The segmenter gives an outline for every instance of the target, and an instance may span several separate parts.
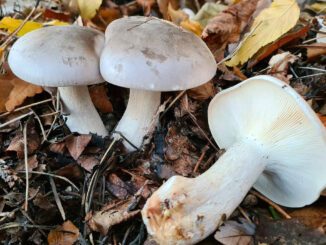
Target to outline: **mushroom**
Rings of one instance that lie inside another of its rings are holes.
[[[13,73],[25,81],[41,86],[58,87],[61,99],[65,109],[69,114],[66,118],[66,122],[71,131],[74,131],[82,134],[95,133],[105,137],[108,133],[102,121],[91,100],[88,90],[87,85],[101,83],[103,79],[100,74],[99,69],[99,60],[100,54],[104,45],[104,35],[100,32],[89,28],[77,26],[53,26],[36,30],[29,33],[20,38],[15,42],[10,51],[8,60]]]
[[[208,114],[209,125],[213,136],[220,147],[227,150],[211,168],[201,175],[195,178],[187,178],[179,176],[173,176],[158,189],[147,201],[142,211],[143,220],[147,227],[149,234],[153,235],[159,244],[193,244],[200,241],[212,233],[236,209],[252,186],[278,204],[289,207],[300,207],[310,204],[316,200],[326,185],[326,130],[314,112],[309,106],[290,86],[279,80],[270,76],[258,76],[247,80],[216,95],[209,105]]]
[[[128,104],[125,112],[115,130],[122,133],[134,146],[140,147],[153,118],[160,104],[161,91],[172,91],[189,89],[200,85],[208,81],[215,75],[216,69],[216,63],[214,58],[207,46],[200,38],[193,34],[180,28],[169,22],[152,17],[133,16],[120,19],[113,21],[108,27],[105,34],[106,43],[101,56],[100,63],[100,71],[105,80],[113,84],[131,89]],[[134,148],[124,140],[124,144],[129,151]]]

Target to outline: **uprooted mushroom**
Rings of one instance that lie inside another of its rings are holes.
[[[227,150],[211,168],[201,175],[192,179],[179,176],[173,176],[156,191],[147,201],[142,211],[142,216],[148,231],[156,240],[160,244],[193,244],[203,239],[213,232],[235,210],[252,186],[278,204],[288,207],[300,207],[310,204],[315,201],[326,186],[326,130],[312,109],[290,86],[279,80],[269,76],[258,76],[247,80],[235,86],[220,93],[211,101],[208,112],[209,125],[213,136],[220,147]]]
[[[203,41],[198,37],[192,33],[184,30],[169,22],[153,17],[132,16],[113,21],[108,27],[105,34],[106,38],[106,43],[100,61],[100,68],[102,76],[109,82],[122,87],[130,88],[130,92],[128,104],[125,113],[115,129],[120,132],[136,147],[140,147],[156,112],[160,104],[161,95],[161,91],[170,91],[183,90],[195,87],[207,82],[215,75],[216,69],[216,63],[212,54]],[[129,151],[135,149],[125,140],[124,144]]]

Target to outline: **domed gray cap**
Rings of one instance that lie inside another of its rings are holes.
[[[169,22],[152,17],[133,16],[120,19],[113,21],[108,27],[105,34],[106,40],[105,47],[101,56],[100,65],[101,73],[105,80],[116,85],[129,88],[159,91],[167,91],[182,90],[198,86],[208,81],[215,75],[216,69],[216,63],[212,54],[204,42],[198,37],[192,33],[184,30]]]
[[[104,45],[104,34],[98,31],[89,28],[77,26],[54,26],[52,27],[47,27],[30,32],[20,38],[15,42],[10,51],[8,61],[13,73],[20,78],[26,81],[37,85],[55,87],[96,84],[104,81],[99,72],[99,58]]]
[[[268,162],[266,168],[253,186],[276,203],[289,207],[300,207],[311,203],[317,199],[322,191],[326,186],[326,131],[316,114],[302,98],[287,84],[271,76],[255,76],[216,95],[209,105],[208,114],[208,120],[213,137],[221,148],[228,148],[238,141],[248,138],[253,139],[260,143],[265,152]]]

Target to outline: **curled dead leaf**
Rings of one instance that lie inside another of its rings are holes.
[[[51,245],[72,245],[78,240],[79,234],[79,229],[69,220],[65,222],[60,226],[59,226],[53,230],[50,231],[48,235],[48,244]]]
[[[96,85],[89,88],[90,98],[91,96],[92,101],[97,109],[103,113],[109,113],[113,111],[113,107],[112,104],[107,95],[107,89],[105,85],[101,84],[102,85]]]

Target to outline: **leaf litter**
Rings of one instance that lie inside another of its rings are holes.
[[[259,74],[269,74],[285,81],[304,97],[326,125],[326,83],[323,35],[324,11],[323,3],[307,4],[300,10],[293,0],[260,1],[223,1],[216,3],[189,1],[95,1],[91,3],[79,0],[66,2],[62,5],[54,1],[44,9],[38,8],[11,41],[10,35],[22,25],[30,10],[9,14],[0,21],[1,43],[10,43],[29,31],[49,25],[72,24],[75,20],[86,26],[103,31],[110,22],[125,15],[155,15],[170,21],[202,37],[220,63],[215,77],[206,84],[190,90],[178,97],[178,93],[162,93],[164,105],[142,151],[126,153],[121,143],[117,142],[110,148],[111,140],[93,135],[79,135],[70,133],[61,114],[61,106],[57,98],[57,93],[47,93],[48,89],[35,86],[19,79],[11,73],[5,62],[10,46],[1,46],[0,113],[0,182],[2,189],[0,197],[0,237],[11,244],[27,243],[38,244],[86,244],[92,241],[115,244],[154,244],[146,232],[139,213],[147,198],[166,180],[175,174],[194,177],[208,169],[224,151],[217,148],[210,135],[207,123],[207,107],[210,100],[219,91],[232,86],[249,77]],[[316,203],[300,209],[285,209],[249,193],[240,206],[233,214],[207,241],[224,244],[281,243],[301,244],[307,242],[319,244],[325,243],[325,197],[321,197]],[[123,113],[129,93],[124,89],[105,83],[88,87],[92,98],[106,125],[112,130]],[[25,147],[22,127],[27,124],[27,165],[29,174],[25,175]],[[28,196],[28,210],[24,211],[26,175],[29,181]],[[283,212],[293,219],[281,219]],[[194,15],[189,14],[185,7],[190,8]],[[62,210],[66,216],[66,221],[62,220]],[[288,10],[291,14],[281,15]]]

